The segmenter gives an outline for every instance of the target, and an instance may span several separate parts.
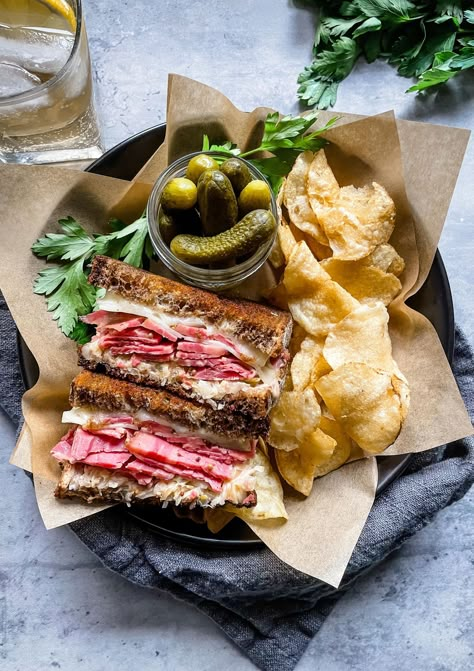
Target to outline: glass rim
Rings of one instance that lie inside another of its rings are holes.
[[[171,175],[194,156],[204,154],[226,158],[233,158],[222,152],[210,150],[190,153],[182,156],[171,163],[156,180],[147,203],[147,223],[152,243],[160,259],[168,269],[178,273],[183,278],[189,280],[199,280],[205,284],[224,283],[234,280],[242,281],[258,270],[267,259],[276,238],[278,225],[278,211],[275,197],[266,177],[262,174],[260,170],[240,156],[234,156],[246,164],[254,175],[263,180],[269,185],[271,196],[271,211],[275,217],[277,225],[273,234],[250,258],[232,268],[210,269],[189,264],[176,257],[165,244],[159,233],[159,228],[156,222],[159,206],[158,196],[160,192],[160,187],[168,180]]]
[[[59,81],[63,79],[70,69],[71,62],[79,47],[79,43],[82,32],[82,0],[74,0],[72,7],[75,11],[76,17],[76,28],[73,46],[66,62],[62,67],[52,78],[36,87],[20,93],[3,97],[0,97],[0,106],[29,100],[36,97],[56,85]]]

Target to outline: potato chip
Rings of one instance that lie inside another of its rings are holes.
[[[294,357],[299,350],[303,341],[308,335],[306,331],[298,324],[294,323],[291,337],[289,345],[289,350],[291,357]]]
[[[312,371],[321,355],[324,342],[324,338],[317,338],[307,335],[305,339],[301,342],[299,350],[295,354],[291,363],[290,372],[294,390],[301,391],[308,387],[311,381],[311,377]]]
[[[393,273],[388,273],[377,267],[367,265],[364,259],[357,261],[342,261],[334,257],[321,261],[321,265],[331,278],[339,284],[355,298],[361,302],[370,303],[376,300],[382,301],[385,305],[389,305],[400,292],[402,287],[399,279]]]
[[[275,286],[269,291],[265,294],[265,298],[270,304],[283,310],[288,310],[288,298],[286,288],[282,281],[277,285]]]
[[[204,509],[204,519],[211,533],[217,534],[220,531],[234,518],[234,514],[231,512],[225,510],[224,507],[219,507],[215,508],[208,508]]]
[[[315,363],[311,371],[310,378],[310,382],[313,387],[317,381],[323,376],[327,374],[332,371],[332,368],[327,361],[322,353],[321,353]]]
[[[375,248],[375,250],[368,256],[361,260],[364,264],[373,266],[379,268],[385,272],[392,273],[397,277],[401,275],[405,267],[405,263],[403,259],[391,245],[387,243],[383,243]]]
[[[332,257],[332,251],[330,247],[326,245],[320,243],[309,235],[303,234],[303,239],[306,243],[312,252],[315,257],[319,260],[326,259]]]
[[[306,436],[318,427],[320,416],[320,408],[313,390],[308,388],[303,391],[286,391],[282,392],[277,404],[270,413],[270,429],[268,441],[271,446],[278,450],[290,451],[296,449],[304,440]]]
[[[323,354],[328,363],[334,370],[347,363],[364,363],[370,366],[390,373],[394,372],[394,362],[392,356],[392,347],[388,329],[389,314],[381,302],[370,305],[360,305],[332,328],[326,339],[323,350]]]
[[[335,440],[337,444],[328,460],[318,466],[315,472],[315,477],[321,477],[338,468],[344,464],[349,459],[353,445],[351,438],[344,432],[339,424],[333,419],[331,419],[326,416],[322,416],[320,426],[321,430]]]
[[[277,234],[280,246],[284,257],[287,263],[297,242],[294,235],[290,227],[290,226],[282,224],[279,226]]]
[[[327,375],[319,379],[315,386],[333,416],[347,434],[365,451],[372,454],[380,453],[395,441],[401,429],[402,411],[400,398],[392,382],[392,374],[377,370],[363,363],[348,363],[339,367]]]
[[[309,151],[305,151],[298,156],[287,178],[284,193],[284,203],[288,211],[291,222],[302,231],[309,234],[322,244],[328,244],[327,238],[318,222],[316,215],[311,207],[307,191],[307,179],[311,163],[313,159],[313,153]]]
[[[340,189],[339,185],[331,169],[328,164],[325,152],[322,148],[314,156],[309,167],[307,179],[307,188],[310,204],[317,218],[324,208],[333,206],[337,201],[339,197]]]
[[[289,484],[297,491],[307,496],[311,491],[315,474],[320,466],[328,461],[331,457],[337,445],[336,440],[326,434],[318,428],[307,437],[304,443],[300,445],[297,449],[290,452],[285,452],[279,451],[275,453],[276,462],[280,473],[284,480]]]
[[[392,376],[392,383],[394,388],[400,399],[401,411],[401,421],[404,422],[407,416],[409,408],[410,402],[410,393],[409,389],[408,382],[405,377],[401,372],[398,367],[394,361],[395,368],[395,372]]]
[[[344,260],[358,260],[373,252],[377,246],[388,241],[393,231],[395,224],[395,209],[393,201],[383,187],[374,182],[359,189],[353,186],[345,186],[340,189],[339,198],[333,207],[325,209],[318,216],[318,220],[326,235],[334,257]]]
[[[309,334],[318,337],[327,335],[331,328],[360,304],[352,296],[330,278],[311,253],[308,247],[304,242],[300,242],[294,247],[284,274],[283,279],[288,295],[288,306],[295,321],[301,325]]]
[[[283,490],[278,476],[273,469],[269,460],[263,453],[257,450],[255,457],[259,471],[257,475],[255,489],[257,496],[257,502],[256,506],[249,508],[240,508],[227,504],[224,507],[225,511],[229,512],[243,520],[249,522],[255,522],[268,519],[288,519],[288,515],[285,508],[283,500]]]

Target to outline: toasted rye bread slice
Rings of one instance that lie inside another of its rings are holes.
[[[238,500],[229,499],[216,502],[221,496],[208,489],[204,490],[197,500],[190,495],[195,486],[189,485],[189,495],[183,494],[183,483],[177,482],[170,487],[170,483],[165,481],[157,481],[152,487],[141,485],[132,479],[125,476],[118,475],[113,471],[104,468],[92,467],[79,463],[71,464],[64,461],[61,465],[62,472],[55,490],[55,497],[60,498],[69,498],[78,497],[89,503],[97,502],[110,503],[122,502],[128,505],[135,503],[161,505],[165,502],[174,504],[183,507],[195,506],[206,507],[215,507],[224,505],[228,503],[238,507],[252,507],[256,505],[257,496],[255,491],[243,492]]]
[[[250,344],[270,358],[279,357],[288,346],[292,329],[292,319],[290,313],[250,301],[224,298],[210,292],[194,288],[142,270],[108,257],[98,255],[93,259],[89,282],[94,285],[116,293],[128,300],[148,306],[162,312],[184,317],[199,317],[219,328],[222,332]]]
[[[246,440],[260,436],[266,436],[269,428],[268,418],[257,414],[253,417],[250,412],[252,408],[249,403],[249,413],[235,412],[224,412],[192,400],[182,398],[162,389],[154,389],[143,387],[123,379],[121,369],[110,369],[111,377],[97,373],[85,371],[76,376],[71,385],[69,401],[72,407],[88,406],[110,411],[135,412],[142,409],[151,414],[164,417],[174,423],[186,426],[190,429],[205,429],[211,433],[223,435],[227,437]],[[81,361],[81,365],[88,367],[89,361]]]

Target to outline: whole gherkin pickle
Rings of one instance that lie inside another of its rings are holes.
[[[229,179],[233,187],[235,193],[237,197],[247,184],[252,180],[252,176],[248,167],[243,161],[237,158],[229,158],[221,164],[220,169]]]
[[[175,236],[179,234],[179,229],[176,222],[173,217],[173,216],[161,210],[159,217],[159,228],[161,236],[166,245],[169,246],[172,240]]]
[[[194,235],[178,235],[172,241],[170,247],[172,253],[178,258],[192,265],[204,265],[222,262],[245,255],[254,253],[259,247],[271,237],[276,227],[276,222],[272,213],[267,210],[254,210],[242,218],[233,228],[211,237],[201,237]]]
[[[204,234],[209,236],[218,234],[231,228],[237,223],[238,217],[238,207],[236,197],[230,181],[220,170],[206,170],[201,175],[198,181],[197,188],[197,200]]]
[[[200,232],[201,227],[199,214],[195,208],[187,210],[174,210],[169,212],[165,212],[161,208],[158,219],[158,223],[161,236],[166,245],[169,247],[172,239],[180,234],[194,234]]]

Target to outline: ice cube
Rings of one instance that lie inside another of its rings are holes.
[[[74,34],[63,30],[36,27],[10,26],[0,23],[0,62],[14,63],[22,67],[31,73],[38,74],[44,81],[57,74],[67,61],[72,50],[74,42]]]
[[[11,63],[0,62],[0,98],[14,95],[25,92],[41,84],[40,78],[26,70],[21,66]]]

